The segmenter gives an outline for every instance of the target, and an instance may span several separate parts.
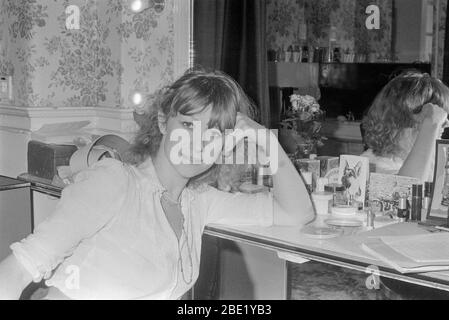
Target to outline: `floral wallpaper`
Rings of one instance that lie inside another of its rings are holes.
[[[393,46],[393,9],[394,1],[390,0],[267,0],[267,42],[270,49],[277,50],[306,41],[312,46],[328,46],[330,29],[335,26],[336,34],[336,41],[341,48],[354,52],[365,53],[376,52],[378,58],[395,59],[395,54]],[[448,0],[440,0],[439,21],[435,22],[434,30],[439,29],[438,62],[437,68],[438,72],[438,77],[442,77],[446,13]],[[372,4],[378,5],[381,11],[380,20],[382,28],[378,30],[366,30],[365,25],[365,20],[367,16],[365,12],[367,6]]]
[[[267,41],[270,48],[275,50],[297,44],[301,41],[306,41],[313,46],[327,46],[331,27],[335,27],[335,37],[339,46],[345,50],[368,53],[374,50],[382,55],[391,55],[392,21],[392,0],[286,0],[267,0]],[[365,9],[370,4],[377,4],[381,11],[381,24],[383,28],[369,33],[364,26],[366,14]],[[363,24],[363,28],[359,27]]]
[[[0,71],[4,74],[13,74],[13,88],[14,104],[18,106],[83,107],[101,106],[115,108],[130,108],[129,93],[134,90],[151,93],[173,80],[174,38],[173,16],[174,0],[165,0],[165,7],[164,11],[147,10],[136,15],[125,7],[125,0],[0,0]],[[65,8],[70,5],[77,5],[80,9],[80,30],[67,30]]]

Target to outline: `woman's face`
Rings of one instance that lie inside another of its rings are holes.
[[[170,117],[166,123],[166,132],[163,138],[163,150],[167,159],[170,161],[174,169],[183,177],[189,179],[203,173],[212,167],[216,160],[221,154],[223,142],[221,133],[218,129],[208,128],[208,126],[211,116],[212,107],[210,106],[201,112],[191,115],[185,115],[178,113],[175,117]],[[207,150],[207,159],[205,156]]]

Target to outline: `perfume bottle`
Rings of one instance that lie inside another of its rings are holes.
[[[425,182],[424,191],[423,203],[422,207],[424,210],[428,210],[429,208],[432,196],[432,192],[433,184],[432,182]]]
[[[409,211],[408,200],[406,196],[402,196],[399,200],[399,202],[397,214],[398,217],[400,222],[404,222],[408,221],[409,217]]]
[[[304,45],[302,49],[302,57],[301,62],[306,63],[310,62],[309,61],[309,49],[307,45]]]

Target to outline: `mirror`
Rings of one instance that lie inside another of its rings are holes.
[[[245,9],[250,3],[259,3],[264,9],[263,24],[251,16],[237,17],[251,22],[242,25],[255,27],[254,33],[263,32],[265,36],[264,47],[267,54],[269,87],[304,89],[301,93],[314,95],[326,109],[329,117],[335,118],[340,115],[353,114],[356,120],[360,120],[374,97],[398,70],[413,68],[429,73],[441,79],[443,75],[444,44],[447,1],[443,0],[297,0],[271,0],[249,1],[215,0],[194,0],[193,33],[194,44],[200,43],[195,49],[196,63],[221,69],[233,75],[239,66],[239,56],[233,53],[252,43],[235,41],[226,46],[219,35],[242,32],[237,28],[238,24],[226,25],[237,13],[241,15],[241,4],[237,12],[237,3],[245,3]],[[270,123],[275,124],[280,114],[280,110],[273,110],[273,100],[282,100],[275,109],[282,109],[282,103],[289,103],[284,98],[274,97],[272,92],[270,98],[270,116],[276,119]],[[227,50],[233,57],[230,63],[223,62],[223,53]],[[211,25],[215,21],[221,26],[212,32]],[[258,52],[253,56],[246,54],[245,60],[256,59]],[[303,62],[317,64],[314,66],[303,66]],[[250,83],[241,84],[245,87],[252,87]],[[284,97],[288,97],[291,91],[285,92]],[[250,81],[261,81],[256,77]],[[204,41],[197,41],[202,37]]]

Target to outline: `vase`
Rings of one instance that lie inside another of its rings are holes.
[[[288,153],[292,154],[296,153],[297,149],[297,143],[296,132],[293,130],[285,128],[280,128],[279,133],[279,141],[284,150]]]
[[[297,144],[296,149],[295,156],[297,159],[301,159],[310,158],[310,155],[318,153],[317,152],[317,147],[316,143],[310,142],[312,143],[301,143]]]

